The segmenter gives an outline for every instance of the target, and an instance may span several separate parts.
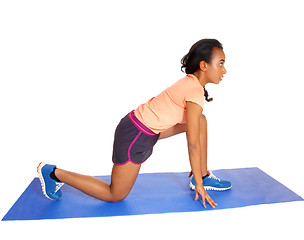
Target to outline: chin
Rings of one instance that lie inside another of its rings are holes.
[[[220,80],[216,80],[208,83],[212,83],[217,85],[222,81]]]

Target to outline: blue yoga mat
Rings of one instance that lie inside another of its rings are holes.
[[[241,207],[260,204],[266,204],[295,201],[304,201],[301,197],[259,169],[257,168],[242,168],[236,169],[215,170],[214,174],[218,177],[232,182],[232,189],[222,192],[208,191],[209,194],[219,205],[214,209],[207,204],[207,209],[204,208],[201,201],[193,201],[195,193],[188,186],[189,180],[188,173],[184,172],[180,173],[148,173],[139,175],[133,189],[129,195],[124,201],[117,203],[110,203],[97,200],[65,184],[62,188],[63,198],[59,201],[51,201],[44,197],[41,190],[39,179],[35,178],[9,211],[2,220],[27,220],[50,219],[100,217],[131,215],[169,213],[172,212],[180,212],[201,211]],[[110,182],[110,176],[102,176],[101,179]]]

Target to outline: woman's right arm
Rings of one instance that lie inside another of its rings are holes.
[[[201,158],[200,153],[201,155],[200,134],[200,120],[203,109],[198,104],[188,101],[187,100],[186,105],[187,110],[186,113],[187,124],[186,122],[187,129],[186,131],[187,137],[189,157],[192,172],[196,183],[195,190],[196,192],[195,201],[199,199],[199,193],[202,197],[204,207],[206,208],[205,199],[209,202],[210,205],[214,208],[215,203],[212,199],[207,193],[203,186],[202,181],[202,175]]]

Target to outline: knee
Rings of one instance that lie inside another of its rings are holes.
[[[122,201],[128,196],[111,196],[110,200],[108,201],[110,202],[117,203]]]
[[[102,201],[115,203],[123,201],[127,196],[126,194],[126,196],[120,195],[118,193],[118,195],[110,193],[108,194],[105,196],[106,195],[95,196],[95,198]]]
[[[110,202],[115,203],[117,203],[122,201],[126,198],[112,198]]]

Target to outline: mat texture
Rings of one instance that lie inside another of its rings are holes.
[[[201,201],[193,201],[195,194],[188,186],[189,180],[188,173],[152,173],[140,174],[130,194],[124,201],[117,203],[109,203],[97,200],[65,184],[62,188],[63,198],[59,201],[51,201],[44,197],[41,190],[39,179],[35,178],[9,211],[2,220],[27,220],[50,219],[99,217],[164,213],[215,210],[207,204],[206,210],[203,206]],[[252,205],[296,201],[304,201],[302,198],[274,179],[259,169],[257,168],[242,168],[236,169],[215,170],[214,174],[218,177],[232,182],[232,189],[223,192],[207,191],[218,205],[215,209],[221,209],[242,207]],[[110,176],[102,176],[101,179],[110,182]]]

